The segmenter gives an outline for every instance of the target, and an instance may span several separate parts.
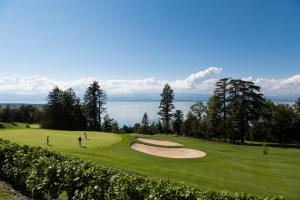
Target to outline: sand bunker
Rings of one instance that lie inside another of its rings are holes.
[[[137,143],[133,143],[131,146],[133,149],[141,152],[149,154],[163,157],[174,158],[198,158],[206,156],[206,153],[198,150],[186,148],[175,148],[159,147],[151,146],[143,144]]]
[[[150,139],[141,138],[137,138],[137,140],[138,140],[145,143],[157,145],[171,147],[179,147],[184,145],[178,143],[167,141],[158,140]]]

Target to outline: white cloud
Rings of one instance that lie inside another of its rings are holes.
[[[179,92],[184,91],[192,91],[196,90],[202,92],[208,92],[213,86],[215,81],[212,82],[210,78],[215,75],[220,73],[222,69],[215,67],[210,67],[205,70],[194,73],[187,77],[186,79],[182,80],[169,81],[165,80],[157,80],[153,77],[137,80],[109,80],[103,81],[99,80],[100,83],[107,92],[109,94],[125,94],[129,93],[150,92],[160,92],[163,87],[168,82],[174,90]],[[0,93],[9,93],[25,95],[44,94],[48,93],[53,87],[57,86],[63,89],[71,87],[76,91],[81,93],[86,89],[91,82],[98,79],[93,77],[78,79],[79,80],[63,81],[59,81],[40,76],[29,76],[25,77],[15,76],[11,76],[9,77],[0,77]]]
[[[78,91],[85,89],[88,84],[94,80],[96,79],[94,78],[85,78],[77,80],[67,81],[57,81],[46,77],[38,76],[29,76],[25,77],[15,76],[12,76],[8,77],[0,77],[0,94],[3,93],[10,93],[22,95],[26,95],[43,94],[48,93],[53,87],[58,86],[63,89],[67,89],[67,88],[71,87]]]
[[[215,83],[218,79],[222,69],[218,67],[210,67],[205,70],[193,73],[184,79],[167,81],[168,80],[158,80],[153,77],[137,80],[108,80],[104,81],[98,80],[102,86],[107,92],[109,94],[151,93],[156,93],[160,92],[165,84],[169,83],[175,92],[186,92],[209,93],[213,91]],[[82,93],[92,81],[97,80],[95,77],[82,78],[77,80],[64,81],[60,80],[56,80],[41,76],[28,76],[24,77],[18,76],[7,76],[5,77],[0,77],[0,94],[36,95],[46,95],[53,87],[57,86],[63,89],[71,87],[77,92]],[[262,92],[267,95],[291,95],[300,94],[300,75],[296,75],[281,79],[271,79],[247,77],[243,79],[251,81],[262,87]]]
[[[277,79],[255,78],[251,77],[244,78],[244,80],[252,81],[253,82],[260,86],[263,93],[267,95],[300,95],[300,74],[298,74],[287,78],[279,79]]]

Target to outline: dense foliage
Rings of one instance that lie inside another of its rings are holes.
[[[249,81],[247,81],[224,78],[216,82],[216,87],[213,95],[206,104],[200,101],[192,105],[184,120],[181,120],[181,111],[176,110],[172,117],[172,128],[168,131],[180,135],[195,137],[200,137],[210,139],[221,139],[226,142],[237,143],[244,143],[244,140],[265,141],[283,143],[294,143],[300,141],[300,97],[293,107],[285,104],[276,104],[265,99],[260,91],[260,87]],[[160,124],[156,123],[153,129],[163,134],[165,131],[160,131]],[[162,95],[162,102],[164,98]]]
[[[5,122],[21,122],[31,124],[40,122],[41,114],[41,109],[38,108],[32,105],[23,105],[12,108],[8,105],[7,105],[3,107],[0,107],[0,121]]]
[[[49,93],[48,98],[48,103],[44,111],[43,120],[42,118],[41,124],[43,128],[47,128],[67,130],[85,130],[87,125],[86,123],[86,119],[81,108],[80,99],[76,95],[74,91],[70,88],[64,91],[56,87]]]
[[[47,99],[48,102],[44,110],[43,115],[41,122],[41,126],[44,128],[66,130],[84,130],[103,131],[110,132],[114,131],[118,132],[118,124],[112,119],[107,115],[103,116],[105,110],[106,98],[105,92],[101,88],[98,82],[95,81],[87,88],[85,93],[83,103],[76,95],[72,88],[66,90],[62,90],[57,87],[50,91]]]
[[[105,167],[101,167],[97,165],[77,159],[68,157],[37,147],[22,146],[0,139],[0,175],[8,180],[16,187],[35,199],[49,198],[53,199],[57,199],[60,194],[65,192],[69,199],[110,199],[131,200],[150,199],[157,200],[161,199],[166,200],[185,200],[207,200],[211,199],[234,200],[252,200],[285,199],[281,197],[266,198],[267,197],[241,193],[231,194],[220,192],[206,191],[202,191],[179,184],[176,184],[164,179],[158,180]]]

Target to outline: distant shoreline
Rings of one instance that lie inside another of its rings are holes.
[[[45,102],[40,102],[32,101],[34,102],[26,101],[9,101],[11,102],[5,101],[0,101],[0,106],[7,105],[30,105],[43,106],[48,104]],[[108,102],[160,102],[160,100],[109,100],[106,102],[110,103]],[[297,100],[277,100],[269,99],[275,103],[284,103],[291,104],[295,102]],[[207,102],[207,100],[174,100],[174,102],[195,102],[200,101]]]

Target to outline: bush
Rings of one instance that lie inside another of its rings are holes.
[[[211,199],[220,200],[266,200],[270,199],[275,200],[285,198],[281,197],[274,197],[270,198],[249,194],[239,193],[235,194],[221,193],[210,191],[203,191],[179,184],[176,184],[164,179],[158,180],[113,169],[106,167],[101,167],[92,163],[82,161],[78,159],[69,157],[38,147],[21,146],[5,140],[0,139],[0,176],[4,177],[18,189],[35,199],[41,199],[47,197],[50,199],[57,199],[61,193],[67,193],[68,199],[79,200],[89,199],[92,200],[101,199],[130,200],[139,200],[143,199],[152,200],[207,200]]]

